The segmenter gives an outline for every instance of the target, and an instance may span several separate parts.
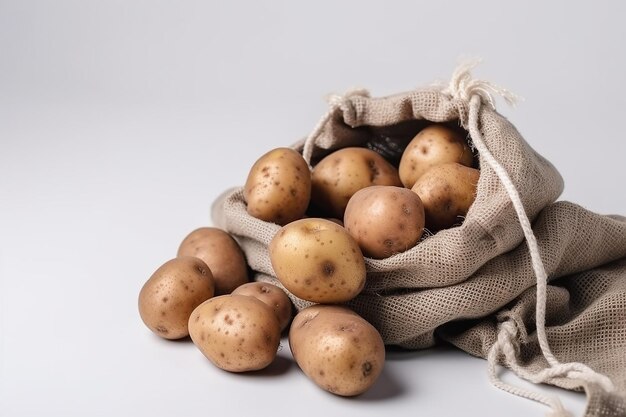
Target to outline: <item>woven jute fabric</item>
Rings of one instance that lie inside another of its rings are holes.
[[[444,340],[474,355],[486,358],[497,337],[499,323],[513,320],[519,331],[517,345],[519,365],[531,373],[549,367],[538,346],[535,330],[536,281],[523,232],[509,196],[491,167],[478,155],[480,174],[475,200],[462,224],[427,237],[412,249],[385,259],[366,259],[367,283],[362,293],[347,304],[379,329],[386,344],[412,349],[429,348]],[[554,355],[562,362],[581,362],[610,377],[617,389],[612,393],[573,378],[555,377],[546,382],[568,389],[585,389],[589,397],[587,416],[626,416],[626,223],[626,218],[595,214],[575,204],[557,200],[563,189],[562,178],[553,165],[532,149],[513,125],[490,105],[480,106],[478,128],[489,151],[507,171],[518,192],[538,243],[541,257],[549,278],[547,297],[546,326],[548,341]],[[349,146],[365,146],[377,129],[394,129],[398,132],[424,122],[456,122],[468,130],[468,102],[445,93],[439,88],[426,88],[386,97],[372,98],[365,94],[353,94],[338,99],[321,124],[305,141],[294,145],[312,166],[331,151]],[[268,244],[281,227],[251,217],[247,213],[242,188],[227,191],[213,206],[213,222],[237,237],[257,278],[281,286],[274,274],[268,255]],[[311,304],[290,294],[298,309]]]

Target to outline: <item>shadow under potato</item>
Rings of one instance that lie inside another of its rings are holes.
[[[372,387],[371,387],[365,392],[357,396],[351,397],[346,397],[348,400],[364,402],[384,401],[401,396],[406,392],[405,387],[397,380],[389,369],[385,367]]]
[[[153,337],[159,341],[163,343],[174,344],[182,344],[193,343],[191,338],[190,336],[186,336],[182,338],[176,339],[166,339],[157,335],[157,334],[152,333]]]
[[[265,377],[275,377],[283,375],[287,373],[292,368],[295,363],[293,359],[278,355],[277,355],[273,362],[265,368],[257,371],[253,371],[237,373],[238,375],[242,375],[244,377],[254,378]]]

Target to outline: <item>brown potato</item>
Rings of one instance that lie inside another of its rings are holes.
[[[139,311],[141,318],[148,328],[159,336],[168,339],[178,339],[188,336],[188,322],[191,312],[200,304],[214,295],[214,285],[211,271],[203,261],[194,257],[181,257],[170,260],[157,269],[141,289],[138,302]]]
[[[231,293],[234,289],[248,281],[248,273],[247,264],[243,253],[237,242],[226,232],[220,229],[212,227],[203,227],[195,230],[185,237],[178,249],[178,256],[193,256],[201,259],[205,262],[212,272],[215,284],[215,295],[221,295]]]
[[[421,130],[409,144],[403,153],[399,167],[399,175],[402,182],[406,188],[412,188],[416,181],[431,167],[445,163],[454,162],[470,167],[473,162],[473,156],[464,136],[461,132],[441,124],[433,124]]]
[[[338,303],[347,301],[355,297],[364,287],[366,275],[364,259],[358,245],[344,228],[328,220],[316,218],[308,218],[293,222],[280,229],[269,244],[269,256],[276,276],[287,290],[296,296],[305,300],[321,303]]]
[[[280,328],[278,319],[270,307],[256,298],[242,295],[223,295],[208,300],[193,311],[189,320],[189,331],[193,342],[199,349],[213,364],[222,369],[232,372],[244,372],[262,369],[268,366],[275,358],[280,340]]]
[[[277,148],[267,153],[257,160],[251,169],[244,187],[244,198],[247,204],[247,211],[251,216],[265,221],[283,225],[295,220],[302,218],[309,204],[311,192],[311,174],[307,163],[297,151],[289,148]]]
[[[332,393],[343,396],[354,396],[364,392],[373,385],[383,369],[385,358],[385,348],[381,336],[374,327],[358,315],[345,307],[322,305],[314,305],[303,310],[297,314],[292,323],[289,334],[289,342],[292,355],[304,373],[320,387]]]
[[[326,212],[330,217],[343,218],[344,212],[348,202],[354,193],[363,188],[374,185],[391,185],[402,186],[397,169],[375,152],[366,148],[348,147],[336,151],[323,158],[314,168],[312,172],[312,200],[315,205]]]
[[[291,320],[292,312],[292,305],[291,301],[285,292],[280,288],[272,284],[261,282],[249,282],[238,287],[231,293],[234,295],[242,295],[255,297],[266,304],[273,309],[279,321],[281,331],[285,329]]]
[[[346,230],[354,237],[365,256],[379,259],[388,257],[407,250],[416,245],[423,233],[425,217],[423,205],[419,196],[415,193],[405,188],[392,186],[372,186],[360,190],[353,195],[347,206],[344,218]]]
[[[479,170],[467,167],[457,163],[448,163],[433,167],[418,179],[411,190],[419,195],[423,203],[425,212],[426,226],[433,232],[460,224],[475,199],[476,189],[480,174]]]

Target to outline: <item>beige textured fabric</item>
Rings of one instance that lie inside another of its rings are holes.
[[[474,355],[486,357],[497,336],[499,322],[513,319],[520,333],[518,363],[530,372],[548,367],[537,345],[535,331],[535,278],[522,231],[509,197],[494,173],[479,155],[481,170],[476,199],[462,225],[430,236],[408,251],[382,260],[366,259],[368,275],[364,292],[348,304],[378,328],[386,343],[412,349],[431,347],[441,340],[447,341]],[[626,307],[626,218],[597,215],[571,203],[556,202],[564,183],[555,168],[528,145],[513,125],[488,105],[482,105],[479,114],[479,129],[489,150],[506,170],[518,191],[538,242],[542,260],[550,278],[546,318],[548,340],[554,354],[562,362],[581,362],[610,377],[619,391],[612,394],[583,382],[564,378],[553,378],[547,382],[569,389],[585,388],[589,396],[588,416],[626,416]],[[413,129],[419,121],[458,121],[468,130],[468,101],[450,97],[439,89],[430,88],[382,98],[371,98],[360,92],[336,100],[323,122],[304,143],[296,146],[312,165],[333,150],[348,146],[364,146],[374,132],[391,127],[400,138],[403,129]],[[280,227],[252,218],[247,214],[241,188],[226,192],[213,208],[213,222],[235,235],[241,244],[258,279],[281,285],[274,277],[266,247]],[[291,296],[298,309],[309,304]]]

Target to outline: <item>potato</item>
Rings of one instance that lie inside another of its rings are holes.
[[[159,336],[168,339],[178,339],[188,336],[188,321],[192,311],[200,304],[214,295],[214,285],[211,271],[203,261],[194,257],[181,257],[170,260],[157,269],[144,285],[139,294],[138,306],[141,318],[148,328]]]
[[[356,242],[344,228],[328,220],[317,218],[308,218],[293,222],[281,228],[269,244],[269,256],[276,276],[289,292],[302,299],[320,303],[341,303],[354,298],[363,288],[366,276],[364,258]]]
[[[192,341],[207,358],[215,365],[224,370],[232,372],[244,372],[262,369],[268,366],[275,358],[280,340],[280,328],[278,319],[270,307],[256,298],[242,295],[223,295],[208,300],[196,308],[189,319],[189,330]]]
[[[234,289],[248,281],[248,273],[247,264],[243,253],[237,242],[226,232],[220,229],[211,227],[203,227],[195,230],[185,237],[178,249],[178,256],[193,256],[202,259],[210,269],[213,275],[215,286],[215,295],[221,295],[231,293]]]
[[[344,218],[346,230],[354,237],[365,256],[380,259],[408,250],[417,244],[423,232],[425,219],[424,214],[424,208],[420,198],[417,194],[406,188],[391,186],[372,186],[360,190],[353,195],[347,206]]]
[[[355,192],[363,188],[374,185],[391,185],[402,186],[397,169],[374,151],[364,148],[348,147],[336,151],[323,158],[314,168],[312,172],[312,200],[315,205],[326,212],[329,217],[343,218],[345,209],[349,200]]]
[[[285,292],[280,288],[272,284],[261,282],[252,282],[241,285],[232,292],[233,295],[242,295],[255,297],[272,308],[279,321],[281,331],[285,329],[291,320],[292,312],[292,306],[291,301]]]
[[[421,130],[409,144],[403,153],[399,167],[399,175],[401,180],[405,187],[412,188],[416,181],[431,167],[445,163],[456,162],[469,167],[473,162],[473,157],[471,149],[467,145],[464,135],[459,131],[441,124],[433,124]]]
[[[292,355],[303,372],[319,386],[332,393],[343,396],[354,396],[364,392],[373,385],[383,369],[385,358],[385,349],[383,341],[377,330],[365,320],[347,308],[337,306],[315,305],[302,310],[294,319],[289,332],[289,342]]]
[[[309,168],[306,162],[300,154],[291,148],[277,148],[267,153],[257,160],[250,171],[244,189],[244,198],[247,204],[247,211],[251,216],[265,221],[283,225],[295,220],[302,218],[309,204],[311,192],[311,176]]]
[[[457,163],[446,163],[432,168],[422,175],[414,185],[412,191],[419,195],[424,205],[426,227],[434,232],[443,229],[462,223],[464,217],[475,199],[476,189],[480,174],[479,170],[467,167]]]

